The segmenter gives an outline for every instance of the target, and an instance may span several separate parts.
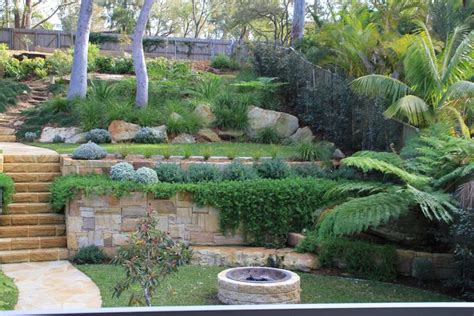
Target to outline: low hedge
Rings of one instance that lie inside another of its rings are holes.
[[[17,302],[18,296],[18,290],[13,280],[6,276],[0,269],[0,310],[13,310]]]
[[[326,202],[323,197],[325,192],[335,185],[335,181],[324,179],[292,177],[278,180],[263,179],[240,181],[207,182],[198,184],[186,183],[160,183],[145,185],[129,181],[114,181],[105,176],[94,175],[90,176],[69,176],[56,178],[51,187],[53,209],[60,212],[67,202],[73,199],[76,193],[81,190],[88,194],[106,195],[110,194],[119,197],[133,191],[139,191],[153,193],[156,198],[168,198],[179,192],[187,192],[191,193],[195,202],[200,205],[211,205],[220,210],[220,224],[223,232],[233,232],[239,229],[246,238],[248,242],[255,245],[278,246],[283,245],[289,232],[300,231],[314,226],[314,220],[319,214],[319,210]]]
[[[11,177],[3,173],[0,173],[0,187],[3,191],[3,208],[5,209],[11,201],[14,191],[14,183]]]

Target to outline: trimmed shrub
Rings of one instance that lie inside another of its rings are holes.
[[[91,246],[82,247],[75,256],[74,255],[73,261],[78,264],[99,264],[104,262],[106,258],[106,256],[102,250],[96,246],[94,245],[89,245]]]
[[[288,177],[290,174],[290,169],[287,163],[280,159],[269,159],[257,164],[256,167],[259,175],[264,178],[273,179],[282,179]]]
[[[155,170],[157,174],[158,180],[162,182],[174,183],[178,183],[185,182],[186,178],[186,175],[179,165],[172,163],[157,163],[155,167]]]
[[[111,136],[109,132],[107,130],[103,129],[91,129],[86,135],[86,140],[89,141],[99,144],[108,143],[112,142],[111,141]]]
[[[106,157],[107,153],[103,148],[94,143],[89,141],[88,143],[80,145],[72,154],[72,158],[74,159],[85,160],[90,160],[101,159]]]
[[[0,187],[3,191],[2,200],[3,198],[3,207],[6,208],[10,202],[11,202],[14,191],[15,191],[14,186],[14,182],[11,177],[3,173],[0,173]]]
[[[164,138],[160,136],[153,132],[153,130],[147,127],[144,127],[139,130],[134,139],[134,142],[144,144],[155,144],[164,142]]]
[[[110,174],[110,176],[112,180],[125,181],[132,181],[135,179],[135,175],[136,173],[133,166],[130,163],[126,162],[120,162],[122,163],[118,163],[111,167]]]
[[[295,165],[291,166],[291,171],[292,175],[300,177],[313,177],[317,178],[326,177],[327,175],[325,171],[318,165],[316,163],[313,163],[309,164]]]
[[[188,170],[187,177],[189,182],[202,182],[217,181],[221,180],[221,174],[218,168],[211,164],[207,164],[203,163],[204,164],[191,164]]]
[[[24,137],[25,141],[30,142],[34,142],[38,137],[38,133],[36,132],[26,132],[24,135]]]
[[[242,181],[246,180],[250,180],[258,178],[258,174],[256,170],[250,166],[243,165],[242,163],[235,161],[225,167],[223,171],[223,179],[225,180]]]
[[[240,66],[236,61],[231,59],[231,58],[224,54],[220,53],[215,56],[211,59],[210,66],[214,68],[219,69],[237,70],[241,67]]]
[[[159,181],[157,175],[157,173],[153,169],[145,167],[141,167],[136,171],[135,176],[135,181],[139,183],[146,184],[151,184],[155,183]]]

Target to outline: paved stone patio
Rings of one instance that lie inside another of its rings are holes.
[[[1,265],[0,267],[6,275],[14,279],[19,291],[19,297],[15,310],[22,310],[66,309],[83,308],[100,308],[102,304],[100,292],[97,286],[84,274],[67,261],[56,261],[52,262],[39,262],[29,263],[7,264]]]

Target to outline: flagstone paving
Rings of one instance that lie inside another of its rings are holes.
[[[96,308],[100,308],[102,304],[100,292],[98,288],[89,277],[75,268],[72,264],[67,261],[55,261],[53,262],[37,262],[6,264],[1,265],[0,267],[6,275],[13,279],[19,291],[19,297],[15,310],[34,310],[57,309]]]

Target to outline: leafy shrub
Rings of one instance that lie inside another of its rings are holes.
[[[164,138],[159,135],[158,135],[151,129],[147,127],[144,127],[139,130],[134,139],[134,142],[138,143],[147,144],[155,144],[164,142]]]
[[[98,128],[107,128],[107,120],[104,114],[107,113],[106,104],[102,101],[94,99],[88,99],[86,100],[82,100],[78,105],[77,109],[78,115],[81,125],[84,130],[90,130]]]
[[[0,292],[0,310],[5,311],[14,310],[18,300],[18,289],[13,279],[7,276],[0,270],[0,285],[1,283]],[[0,66],[1,69],[1,63]],[[1,49],[0,52],[1,54]]]
[[[277,144],[281,142],[281,139],[277,132],[273,128],[269,127],[265,127],[267,128],[260,129],[257,133],[255,140],[257,143],[272,144]]]
[[[271,77],[259,77],[254,80],[238,82],[231,85],[237,87],[239,92],[243,93],[247,93],[251,95],[253,99],[253,103],[251,104],[267,109],[278,110],[280,106],[280,100],[278,96],[278,91],[280,87],[287,83],[281,82],[274,82],[279,78]]]
[[[134,180],[139,183],[146,184],[150,184],[155,183],[159,181],[157,175],[156,171],[150,168],[145,167],[141,167],[136,171]]]
[[[76,148],[72,154],[72,158],[74,159],[87,160],[92,160],[101,159],[106,157],[107,153],[103,148],[94,143],[89,141],[88,143],[80,145],[78,148]]]
[[[204,164],[192,164],[190,165],[187,173],[187,177],[190,182],[200,182],[217,181],[221,180],[221,174],[219,170],[214,165],[210,164],[202,163]]]
[[[45,65],[49,72],[58,76],[63,77],[70,73],[72,65],[73,58],[72,54],[69,53],[62,50],[56,50],[52,55],[47,57]]]
[[[258,173],[262,178],[275,179],[282,179],[288,177],[290,174],[290,169],[287,163],[280,159],[269,159],[264,161],[257,164],[256,167]]]
[[[38,137],[38,133],[36,132],[26,132],[24,136],[25,141],[28,142],[34,142]]]
[[[186,178],[186,174],[185,173],[179,165],[172,163],[157,163],[155,167],[155,170],[157,174],[158,180],[162,182],[174,183],[178,183],[185,182]]]
[[[11,202],[14,191],[14,183],[11,177],[3,173],[0,173],[0,187],[3,191],[2,200],[3,198],[3,206],[5,210],[7,205]]]
[[[99,264],[103,263],[106,259],[106,255],[104,253],[100,248],[95,245],[91,245],[89,246],[83,247],[79,249],[78,253],[74,256],[73,261],[78,264]]]
[[[250,166],[243,165],[242,163],[235,161],[225,167],[223,171],[223,179],[226,180],[232,180],[236,181],[251,180],[258,178],[258,174],[255,169]]]
[[[227,92],[216,97],[213,103],[213,111],[216,117],[214,124],[217,127],[222,128],[244,130],[248,125],[248,118],[247,114],[248,110],[248,104],[246,99],[241,96]]]
[[[235,70],[239,70],[240,66],[237,62],[226,55],[221,53],[222,54],[218,54],[211,59],[211,61],[210,66],[217,69]]]
[[[291,165],[291,174],[295,176],[302,177],[312,177],[317,178],[326,177],[327,173],[317,164],[316,163],[308,164],[303,164]]]
[[[65,142],[65,138],[59,135],[55,135],[53,138],[52,143],[56,143],[55,144],[59,143],[63,143]]]
[[[110,172],[110,176],[112,180],[123,181],[131,181],[135,180],[135,175],[136,173],[133,166],[130,163],[126,162],[121,162],[112,166]]]
[[[201,81],[198,84],[192,93],[201,99],[209,101],[211,101],[221,92],[222,84],[222,79],[218,76],[213,75],[206,78],[205,78]]]
[[[111,136],[108,130],[102,129],[91,129],[86,135],[86,141],[90,141],[95,143],[97,144],[110,143],[111,141]]]
[[[169,117],[166,123],[167,131],[168,134],[176,135],[184,133],[193,134],[197,133],[198,130],[203,126],[203,122],[201,118],[193,113],[188,113],[183,115],[182,114],[182,118],[176,119]]]
[[[334,145],[330,143],[326,142],[319,142],[317,143],[302,143],[297,146],[298,158],[304,161],[326,161],[331,159],[335,149]]]
[[[397,255],[394,247],[390,245],[378,245],[361,241],[355,241],[342,238],[323,240],[318,244],[320,261],[323,266],[330,267],[336,267],[341,264],[351,273],[359,277],[376,280],[387,281],[394,280],[396,276],[396,271]]]

